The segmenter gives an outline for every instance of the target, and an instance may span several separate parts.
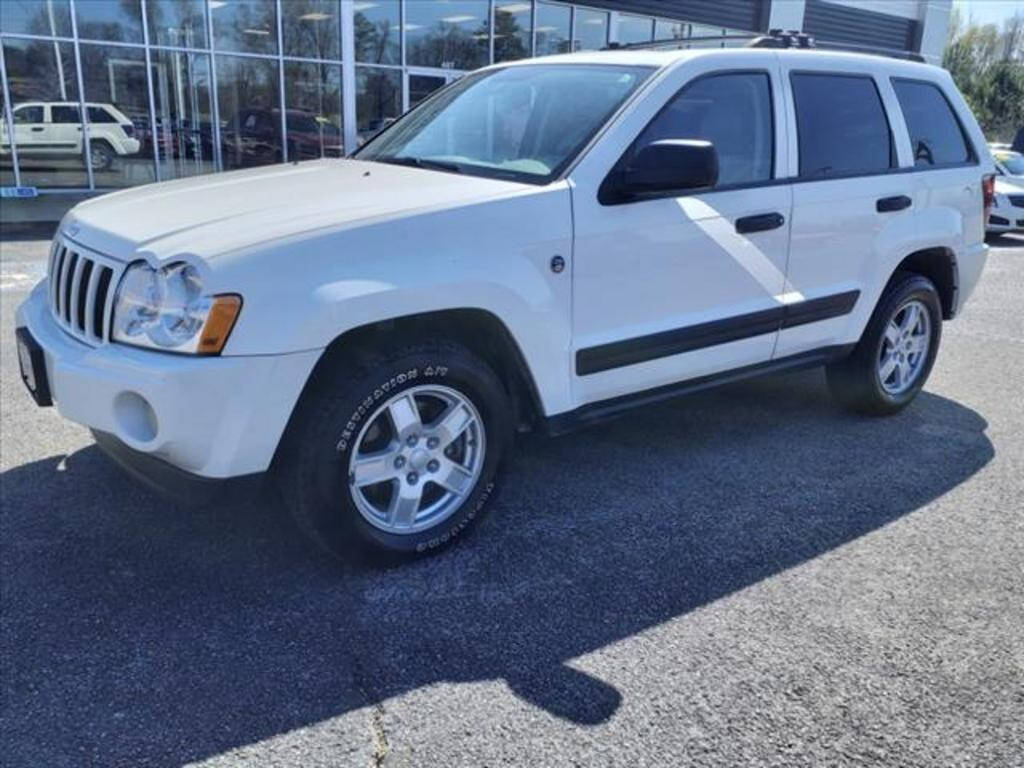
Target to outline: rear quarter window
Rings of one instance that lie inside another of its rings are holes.
[[[852,74],[806,73],[790,74],[796,110],[799,154],[799,174],[801,178],[826,178],[832,176],[866,175],[885,172],[894,166],[894,154],[891,130],[878,90],[872,77]]]
[[[947,166],[967,163],[973,161],[973,154],[965,138],[961,125],[945,95],[935,84],[915,80],[893,79],[892,83],[908,129],[916,167]]]

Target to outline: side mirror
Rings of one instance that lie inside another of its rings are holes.
[[[680,139],[666,139],[653,142],[643,147],[627,164],[609,177],[611,189],[602,189],[602,198],[609,197],[618,202],[670,192],[714,187],[717,182],[719,171],[717,153],[712,143],[704,140]]]

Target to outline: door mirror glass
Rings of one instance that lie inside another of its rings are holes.
[[[678,191],[683,191],[715,187],[719,173],[717,152],[710,141],[696,139],[661,139],[642,147],[621,170],[609,191],[620,201]]]

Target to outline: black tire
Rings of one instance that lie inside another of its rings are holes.
[[[90,153],[94,171],[105,171],[111,168],[117,153],[104,141],[94,141],[90,143]]]
[[[488,365],[462,346],[448,342],[425,342],[392,352],[363,357],[335,355],[321,364],[298,406],[278,457],[277,472],[282,493],[300,528],[318,545],[337,556],[403,559],[440,550],[465,534],[480,518],[493,498],[503,458],[510,446],[513,433],[510,402],[504,387]],[[482,467],[475,486],[450,516],[420,532],[397,534],[380,529],[368,521],[359,510],[349,490],[348,466],[363,424],[383,404],[400,392],[431,383],[452,389],[471,401],[481,418],[486,436]]]
[[[924,387],[935,361],[941,339],[942,313],[939,295],[933,283],[925,277],[910,273],[900,273],[895,275],[883,293],[858,344],[849,356],[826,367],[827,380],[833,396],[847,409],[870,415],[891,415],[905,408]],[[881,380],[878,369],[878,361],[882,353],[886,329],[891,319],[911,300],[917,300],[926,308],[930,322],[930,342],[924,361],[912,386],[898,394],[888,393]]]

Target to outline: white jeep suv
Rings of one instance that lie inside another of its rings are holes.
[[[866,55],[752,48],[723,50],[595,52],[483,68],[436,94],[345,160],[322,160],[170,182],[111,194],[79,205],[66,216],[53,243],[48,276],[18,310],[18,332],[24,379],[41,406],[54,400],[64,417],[91,427],[101,447],[138,475],[182,490],[273,473],[302,527],[327,547],[415,554],[450,543],[485,511],[517,428],[559,433],[666,397],[764,372],[823,365],[839,402],[868,414],[894,414],[920,392],[937,356],[942,324],[960,312],[986,263],[985,225],[994,168],[979,127],[946,72],[931,66]]]
[[[84,146],[84,135],[79,102],[24,102],[15,105],[12,111],[15,144],[19,157],[39,160],[70,156],[82,157]],[[90,160],[94,170],[102,171],[109,169],[115,158],[137,154],[140,150],[140,140],[134,136],[134,126],[131,120],[113,105],[108,103],[86,103],[86,114],[88,119]],[[11,152],[11,143],[5,121],[0,121],[0,157]]]

